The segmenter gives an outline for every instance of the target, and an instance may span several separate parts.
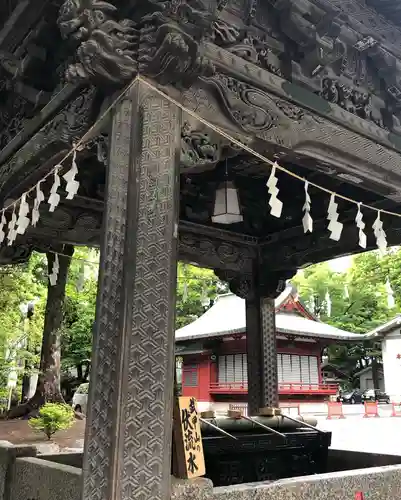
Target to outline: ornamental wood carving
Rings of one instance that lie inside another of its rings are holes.
[[[76,54],[77,62],[70,64],[66,72],[66,78],[70,81],[88,80],[101,85],[120,85],[133,79],[137,73],[157,78],[161,83],[172,83],[187,86],[199,75],[213,73],[213,67],[201,54],[198,40],[209,27],[215,15],[203,6],[202,2],[163,2],[157,1],[148,3],[145,15],[139,18],[133,14],[133,19],[119,18],[118,9],[110,3],[97,0],[66,0],[61,7],[58,22],[62,35],[67,41],[78,43]],[[215,12],[219,11],[216,4]]]
[[[400,95],[401,28],[391,23],[397,16],[397,8],[384,1],[296,0],[270,0],[262,1],[216,0],[138,1],[64,0],[35,12],[30,1],[4,44],[0,44],[1,61],[0,148],[0,198],[17,195],[51,167],[53,161],[89,128],[99,114],[110,102],[110,96],[139,73],[147,75],[175,98],[179,95],[185,105],[269,157],[276,158],[302,174],[312,172],[331,187],[346,189],[353,183],[361,197],[374,195],[380,204],[398,203],[401,198],[400,154],[401,150]],[[282,268],[276,250],[279,243],[290,268],[340,251],[326,241],[324,224],[325,200],[314,196],[317,234],[300,238],[298,223],[299,200],[297,188],[291,188],[292,197],[286,195],[285,204],[289,209],[281,220],[272,220],[265,198],[266,165],[248,156],[191,118],[181,130],[181,227],[195,223],[197,230],[181,231],[182,256],[192,259],[198,254],[200,260],[216,268],[223,264],[230,270],[249,268],[257,244],[264,244],[265,258],[277,270]],[[109,139],[106,126],[84,147],[81,190],[72,206],[45,223],[34,235],[98,244],[98,216],[102,214]],[[238,187],[244,222],[222,233],[228,248],[210,234],[214,192],[227,162]],[[354,250],[352,216],[345,229],[351,238],[340,249]],[[400,231],[396,225],[389,228],[389,240],[398,242]],[[202,236],[193,237],[202,226]],[[29,32],[29,42],[22,44]],[[235,234],[243,239],[230,239]]]

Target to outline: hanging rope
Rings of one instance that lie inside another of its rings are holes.
[[[270,175],[267,184],[266,196],[270,196],[269,202],[271,215],[280,218],[282,212],[283,202],[278,198],[279,190],[276,169],[304,183],[305,197],[303,222],[304,232],[313,232],[313,222],[310,211],[312,200],[308,190],[311,186],[330,195],[330,200],[327,218],[329,222],[328,228],[330,232],[329,237],[336,241],[340,239],[343,226],[338,220],[339,214],[336,199],[340,199],[356,205],[357,211],[355,223],[359,231],[359,244],[362,248],[366,248],[366,235],[364,231],[365,226],[361,207],[376,212],[377,217],[372,227],[378,247],[383,253],[387,247],[387,240],[380,214],[384,214],[401,218],[401,214],[386,210],[382,210],[330,190],[295,173],[264,156],[199,115],[156,87],[141,76],[137,76],[118,96],[108,107],[99,118],[54,168],[49,171],[43,178],[28,190],[23,193],[20,198],[6,206],[0,212],[0,242],[7,240],[8,245],[12,245],[18,234],[24,234],[29,224],[36,225],[39,219],[39,206],[46,199],[40,185],[48,178],[53,175],[54,179],[48,199],[49,211],[54,211],[60,202],[60,195],[57,191],[61,185],[60,175],[62,171],[64,162],[72,156],[72,160],[69,170],[63,174],[62,178],[66,184],[66,199],[72,200],[78,191],[79,183],[76,179],[78,172],[76,157],[77,152],[98,126],[115,107],[132,87],[138,83],[156,93],[219,135],[263,162],[271,168]],[[30,219],[29,216],[29,205],[26,200],[30,193],[35,190],[36,194]],[[7,222],[4,213],[12,209],[11,219]],[[16,211],[19,205],[18,216]]]

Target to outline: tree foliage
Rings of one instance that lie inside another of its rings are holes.
[[[76,368],[79,382],[87,380],[89,373],[91,356],[93,328],[95,316],[97,288],[98,262],[99,257],[97,252],[84,248],[77,249],[70,270],[66,293],[65,312],[63,329],[62,350],[62,365],[64,369]]]
[[[176,311],[176,328],[178,329],[193,321],[205,312],[210,306],[217,295],[228,291],[228,289],[216,276],[212,270],[204,269],[194,266],[185,264],[180,262],[177,267],[177,288]]]
[[[321,320],[339,328],[352,332],[363,333],[373,329],[401,312],[401,250],[393,249],[382,257],[376,251],[354,256],[352,265],[346,272],[340,273],[333,271],[328,263],[311,266],[299,273],[294,280],[301,297]],[[47,292],[47,267],[45,255],[34,253],[28,264],[0,267],[0,389],[5,386],[8,372],[17,359],[21,374],[32,367],[38,367]],[[62,370],[76,370],[79,383],[87,380],[90,368],[93,328],[95,317],[99,255],[96,251],[85,248],[76,248],[69,270],[63,316],[61,342]],[[184,326],[203,314],[217,295],[228,291],[227,287],[214,275],[213,271],[179,263],[177,271],[176,329]],[[332,345],[328,350],[329,360],[351,375],[374,360],[380,362],[380,347],[373,343],[361,342],[352,344]],[[20,305],[35,300],[35,313],[31,319],[23,321]],[[388,279],[394,292],[395,307],[388,308],[386,284]],[[330,299],[331,311],[328,315],[327,295]]]
[[[64,374],[73,373],[74,381],[70,378],[65,378],[68,384],[75,386],[89,379],[92,345],[92,339],[95,317],[99,256],[98,252],[87,248],[76,248],[69,267],[61,330],[61,363]],[[18,340],[23,333],[20,308],[20,304],[37,297],[33,319],[25,323],[25,335],[29,335],[29,342],[18,348],[15,357],[19,363],[22,375],[28,367],[38,370],[48,284],[48,272],[45,254],[34,254],[27,265],[4,268],[0,278],[0,316],[0,350],[5,352],[13,339]],[[227,290],[212,271],[178,263],[176,322],[176,328],[186,325],[204,312],[218,294]],[[0,371],[4,364],[5,359],[0,357]],[[0,387],[6,385],[6,379],[0,380]]]
[[[321,320],[344,330],[355,333],[366,333],[381,325],[401,312],[401,276],[399,272],[401,265],[401,249],[395,248],[390,250],[383,257],[377,251],[369,252],[358,255],[353,258],[351,267],[345,272],[340,273],[333,271],[328,263],[323,263],[311,266],[298,274],[294,281],[303,300],[311,307]],[[351,377],[356,372],[370,364],[382,361],[380,345],[377,341],[364,341],[366,342],[340,344],[329,346],[328,353],[330,362],[336,365]],[[389,307],[386,283],[387,279],[394,293],[395,307]],[[329,308],[327,302],[328,295],[331,303],[331,315],[328,314]]]
[[[36,271],[37,267],[40,266],[41,258],[40,254],[34,254],[27,264],[0,267],[0,385],[4,387],[9,371],[15,369],[24,370],[23,361],[28,360],[30,366],[36,364],[39,359],[46,295],[46,289]],[[21,307],[31,301],[35,303],[35,313],[31,319],[27,320],[24,316]]]

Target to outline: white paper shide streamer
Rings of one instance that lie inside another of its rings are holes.
[[[328,229],[330,232],[330,239],[337,241],[340,239],[343,228],[343,224],[338,221],[339,214],[338,211],[338,205],[335,200],[335,195],[336,194],[332,193],[330,198],[330,202],[329,202],[327,219],[329,220]]]
[[[375,221],[372,227],[373,228],[376,239],[377,246],[380,251],[382,254],[386,252],[387,246],[387,241],[385,232],[383,228],[383,223],[381,220],[381,213],[382,212],[378,211],[376,220]]]
[[[6,219],[4,210],[3,209],[1,213],[0,224],[0,243],[2,243],[4,241],[6,234],[4,229],[7,224],[7,220]]]
[[[76,151],[74,150],[72,161],[72,164],[70,169],[67,173],[63,175],[63,179],[67,182],[66,187],[67,195],[65,199],[72,200],[77,193],[79,188],[80,183],[75,179],[76,175],[77,175],[78,171],[76,160]]]
[[[50,191],[50,195],[48,199],[48,203],[50,206],[49,211],[53,213],[55,209],[58,205],[60,201],[60,196],[57,192],[57,191],[60,186],[61,181],[60,183],[59,171],[62,167],[61,165],[57,165],[54,170],[54,181]]]
[[[48,178],[53,176],[53,182],[47,200],[50,212],[54,212],[61,200],[58,191],[61,185],[61,170],[66,159],[72,155],[71,167],[62,177],[65,182],[66,199],[71,200],[77,195],[80,185],[78,179],[77,150],[84,141],[88,131],[67,155],[41,180],[35,186],[35,196],[31,213],[27,198],[32,189],[24,193],[21,198],[1,210],[0,219],[0,244],[6,240],[8,245],[12,245],[18,234],[23,235],[31,223],[35,227],[40,219],[40,207],[47,197],[41,189],[41,184]],[[283,203],[279,198],[279,192],[277,171],[280,170],[304,183],[305,201],[302,208],[303,214],[302,222],[304,233],[313,233],[313,220],[311,214],[311,198],[309,194],[309,182],[295,173],[270,160],[207,121],[168,96],[144,80],[139,79],[141,83],[151,88],[157,93],[180,108],[184,111],[236,145],[271,166],[271,171],[266,184],[270,196],[269,200],[270,214],[277,218],[282,217]],[[331,240],[340,241],[344,225],[339,220],[338,204],[335,197],[357,205],[357,212],[355,221],[359,234],[359,246],[365,250],[367,246],[367,237],[361,209],[362,204],[354,200],[337,193],[331,193],[327,212],[328,228]],[[381,211],[378,211],[376,220],[372,226],[378,248],[383,254],[387,248],[387,239],[381,218]],[[55,255],[52,271],[49,275],[50,284],[54,286],[57,282],[59,270],[59,257]],[[188,285],[184,281],[183,294],[183,301],[188,300]],[[313,183],[314,188],[328,193],[328,189]],[[401,215],[393,212],[383,211],[388,215],[401,217]],[[119,98],[105,111],[109,112],[119,100]],[[370,210],[376,210],[373,206],[363,205]],[[6,218],[6,214],[12,211],[11,218]],[[176,226],[174,233],[176,238],[178,233]]]
[[[395,307],[394,291],[393,290],[388,276],[386,282],[385,286],[387,297],[387,305],[389,309],[391,309]]]
[[[25,193],[21,196],[18,217],[16,225],[16,230],[17,234],[23,235],[28,227],[30,223],[30,219],[26,216],[28,215],[30,210],[29,205],[26,200],[27,193]]]
[[[188,285],[186,279],[185,280],[183,286],[183,292],[182,299],[183,303],[186,303],[188,299]]]
[[[50,273],[49,277],[49,281],[51,286],[55,286],[57,283],[58,276],[59,270],[59,261],[58,254],[55,254],[52,269],[51,275]]]
[[[355,218],[356,226],[358,227],[359,233],[359,246],[362,248],[366,249],[367,245],[367,237],[364,231],[365,225],[364,221],[363,220],[363,215],[361,211],[361,203],[358,203],[358,205],[357,214]]]
[[[276,169],[278,166],[276,162],[275,162],[272,167],[271,173],[266,185],[267,185],[270,196],[269,204],[270,206],[270,211],[271,215],[276,216],[274,217],[280,218],[282,212],[283,204],[278,198],[279,189],[277,188],[278,179],[276,175]]]
[[[13,205],[13,210],[11,218],[8,224],[8,231],[7,235],[8,245],[11,246],[14,242],[16,238],[17,234],[16,227],[17,219],[15,211],[15,205]]]
[[[45,199],[44,193],[41,190],[41,183],[44,181],[39,181],[36,186],[36,194],[32,211],[32,224],[35,228],[39,219],[40,215],[39,210],[39,208],[41,204]]]
[[[308,191],[309,185],[308,181],[305,181],[304,187],[305,191],[305,203],[303,207],[304,215],[302,220],[304,231],[304,233],[311,232],[313,231],[313,220],[310,214],[311,204],[311,199]]]
[[[327,290],[325,295],[325,299],[326,311],[327,317],[331,317],[332,307],[332,303],[329,291]]]

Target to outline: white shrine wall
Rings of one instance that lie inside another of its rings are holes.
[[[401,402],[401,332],[399,327],[396,330],[386,335],[382,341],[382,354],[385,391],[390,397],[392,402]]]

